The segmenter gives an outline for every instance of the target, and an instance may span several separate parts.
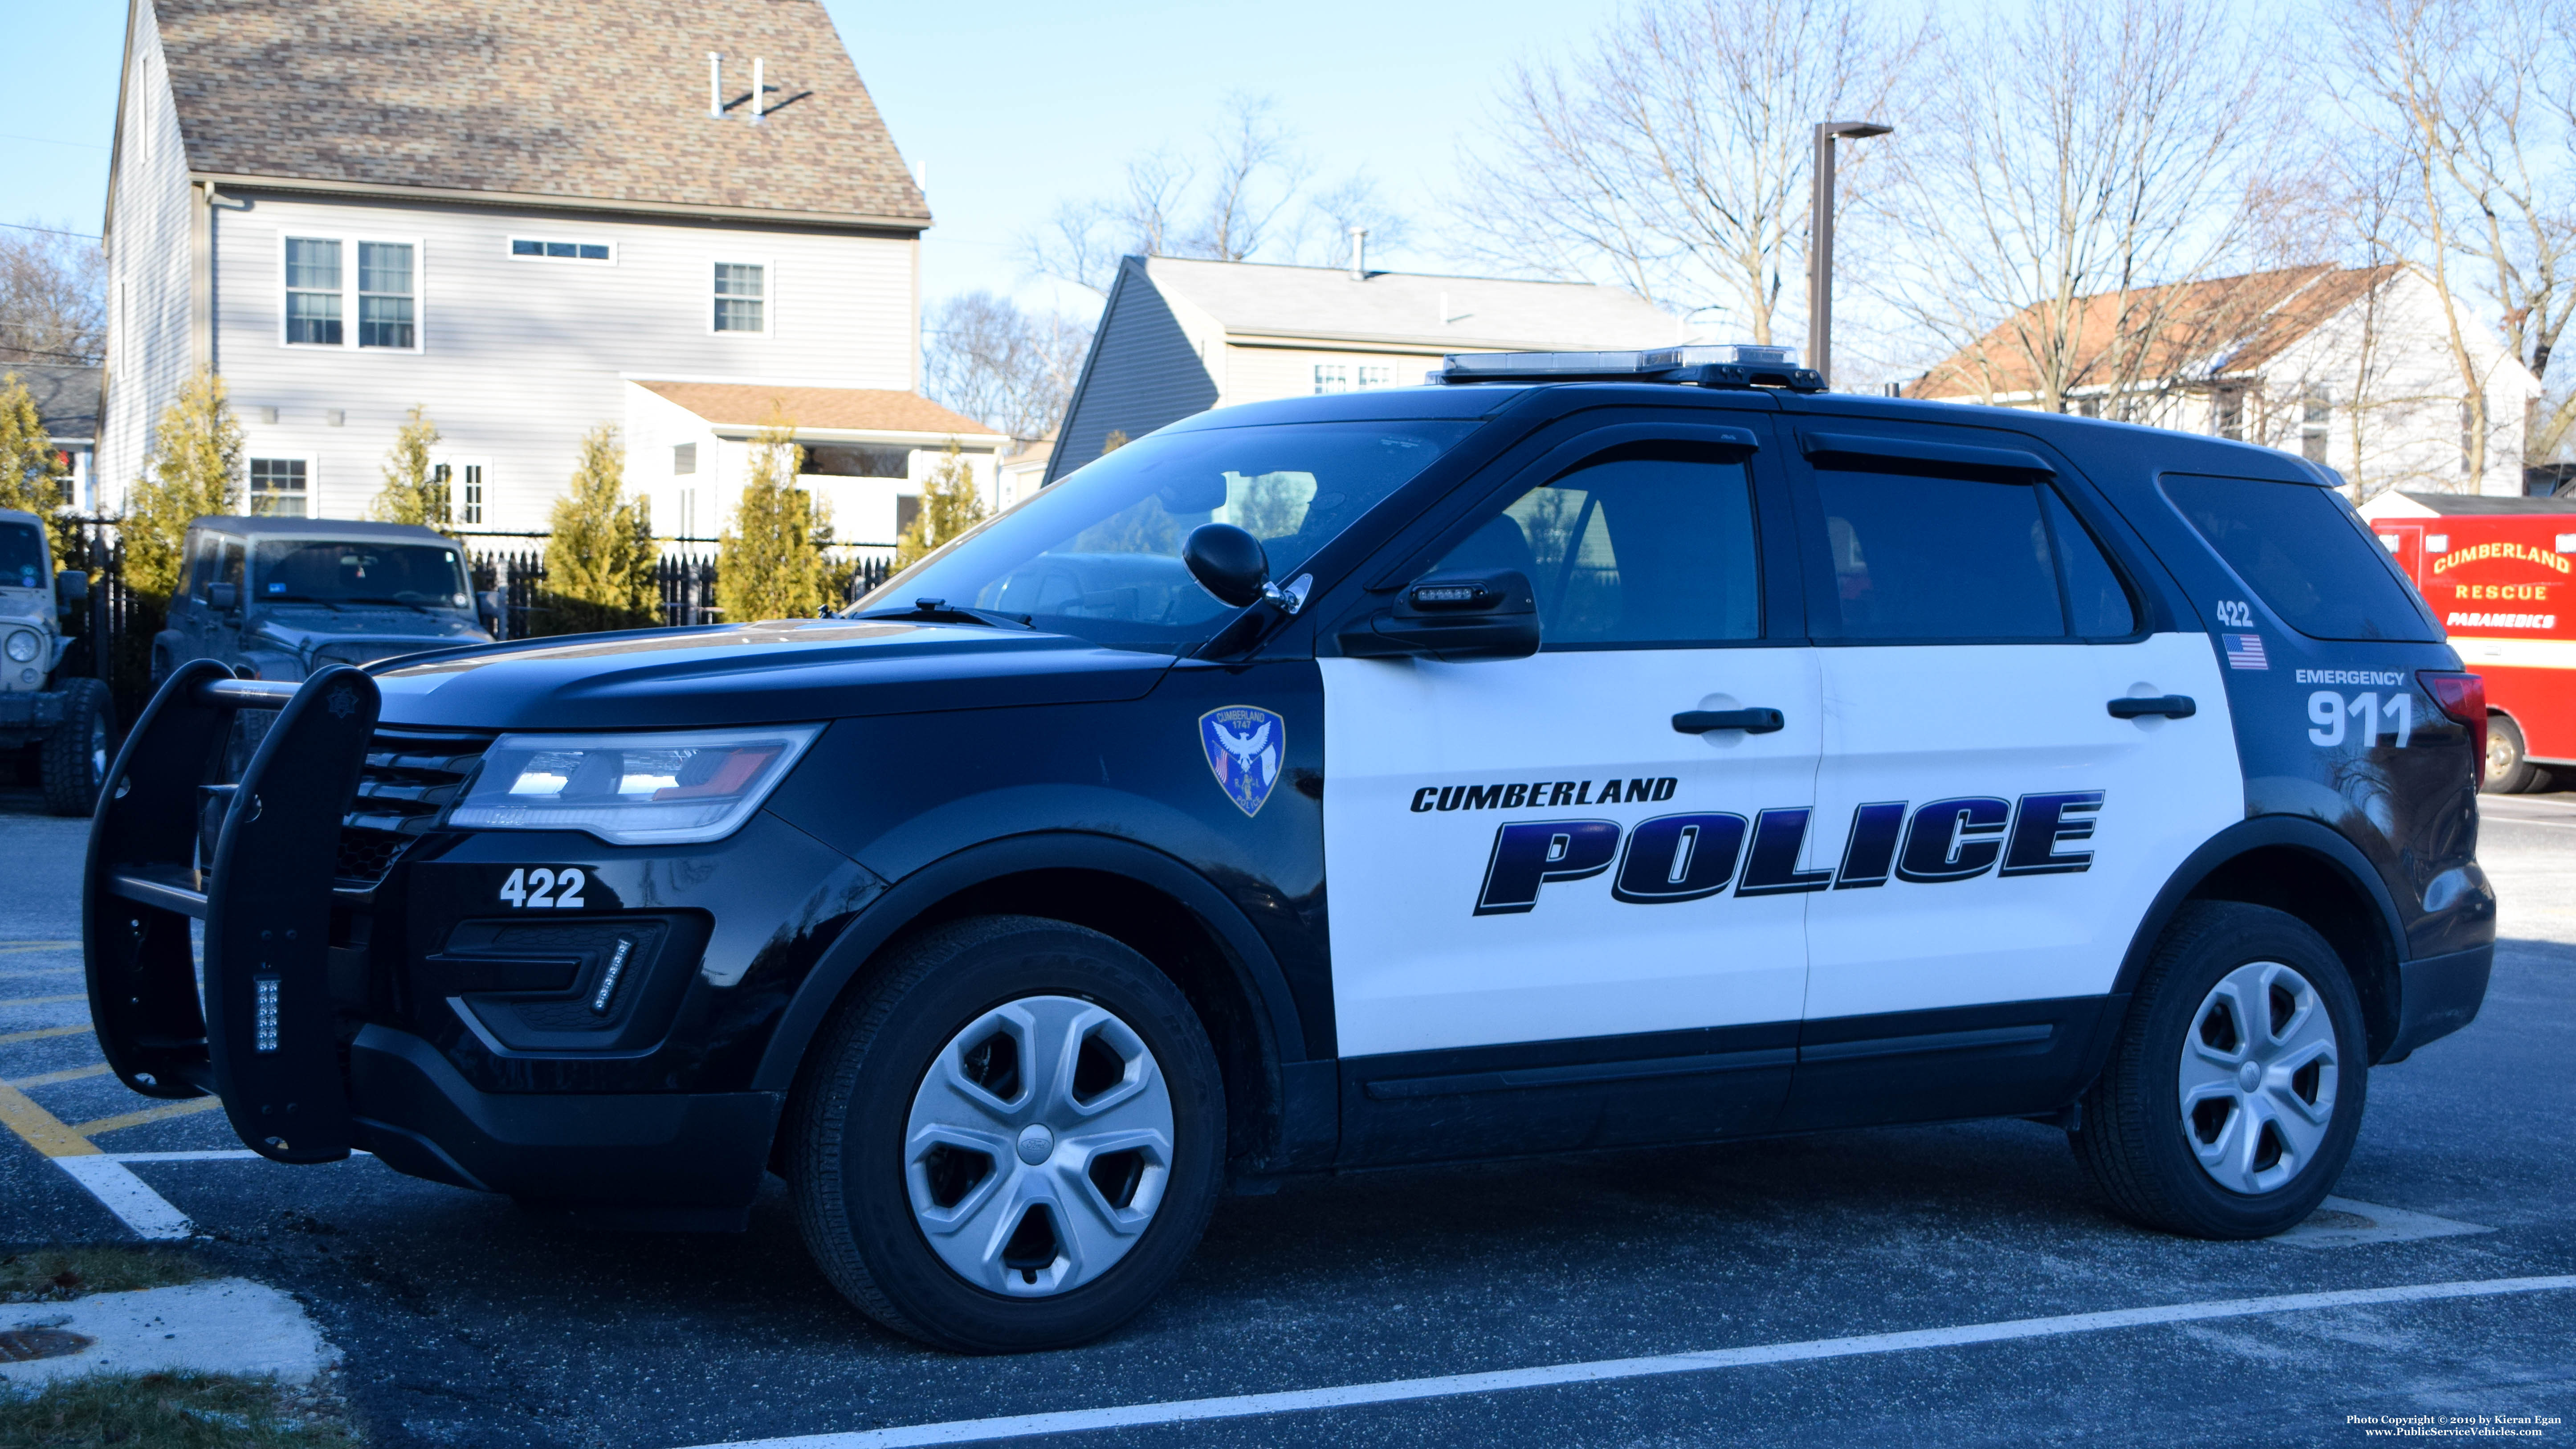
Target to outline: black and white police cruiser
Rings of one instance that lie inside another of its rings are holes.
[[[2495,905],[2474,855],[2482,689],[2323,471],[2278,451],[2103,422],[1836,394],[1768,348],[1669,352],[1454,356],[1429,386],[1230,407],[1140,437],[943,549],[837,617],[474,646],[266,684],[199,660],[172,676],[115,764],[90,845],[85,928],[94,1019],[121,1079],[159,1098],[216,1093],[246,1143],[283,1163],[371,1152],[393,1168],[607,1226],[742,1228],[767,1172],[782,1175],[814,1260],[870,1316],[931,1343],[980,1352],[1077,1343],[1134,1315],[1192,1251],[1220,1191],[1341,1168],[2009,1115],[2060,1123],[2113,1211],[2177,1234],[2244,1239],[2297,1224],[2335,1184],[2361,1127],[2368,1073],[2471,1021],[2489,979]],[[209,780],[233,710],[281,711],[241,780]],[[204,918],[203,989],[191,975],[190,917]]]

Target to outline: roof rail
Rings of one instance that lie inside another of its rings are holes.
[[[1800,367],[1795,349],[1744,343],[1625,351],[1518,352],[1451,354],[1425,380],[1438,384],[1494,382],[1637,381],[1729,388],[1767,387],[1802,392],[1823,391],[1823,380],[1814,370]]]

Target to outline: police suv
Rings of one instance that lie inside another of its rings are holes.
[[[2368,1073],[2471,1021],[2489,979],[2495,903],[2473,854],[2485,705],[2436,623],[2319,468],[2271,450],[2096,421],[1835,394],[1767,348],[1456,357],[1427,385],[1206,412],[1123,447],[939,551],[837,617],[474,646],[263,683],[203,659],[175,670],[119,759],[90,844],[85,925],[94,1020],[120,1078],[147,1096],[217,1095],[246,1143],[282,1163],[371,1152],[393,1168],[606,1226],[740,1228],[767,1172],[783,1175],[813,1259],[850,1300],[890,1327],[957,1350],[1024,1350],[1085,1340],[1138,1312],[1192,1251],[1221,1189],[1340,1168],[2010,1115],[2058,1123],[2115,1212],[2174,1233],[2244,1239],[2297,1224],[2333,1186],[2360,1129]],[[281,711],[241,779],[209,778],[233,710]]]

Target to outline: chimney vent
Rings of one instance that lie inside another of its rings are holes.
[[[1349,229],[1351,244],[1349,271],[1352,280],[1365,281],[1367,277],[1365,247],[1368,230],[1364,227],[1354,226]]]
[[[765,107],[764,58],[755,57],[752,74],[752,98],[748,113],[749,124],[756,125],[762,124]]]
[[[720,53],[709,52],[707,56],[709,68],[708,74],[709,84],[709,114],[711,118],[721,119],[724,111],[722,91],[722,58]]]

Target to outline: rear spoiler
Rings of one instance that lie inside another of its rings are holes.
[[[141,715],[107,776],[90,834],[82,897],[85,961],[92,1020],[111,1069],[134,1092],[165,1098],[219,1097],[241,1140],[263,1156],[291,1164],[336,1161],[349,1155],[353,1130],[329,983],[337,842],[381,706],[376,682],[354,666],[326,667],[299,686],[238,678],[223,664],[199,659],[176,669]],[[206,784],[231,734],[236,710],[280,711],[237,785]],[[204,922],[202,989],[191,943],[190,920]],[[221,810],[211,852],[201,849],[201,823]]]

